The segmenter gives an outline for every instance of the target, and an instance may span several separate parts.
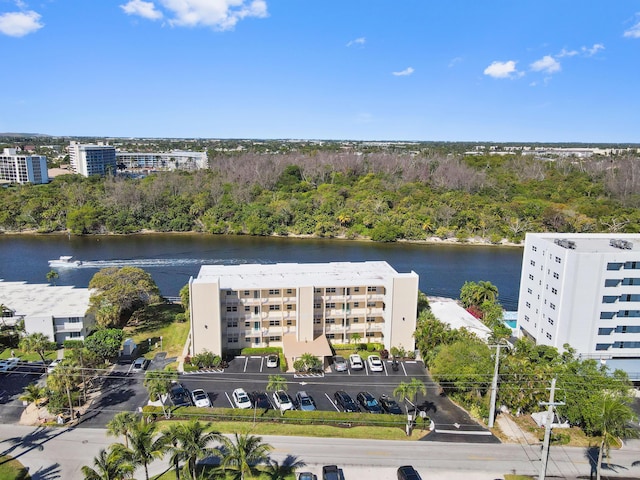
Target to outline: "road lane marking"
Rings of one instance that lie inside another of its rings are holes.
[[[472,431],[450,430],[446,430],[434,429],[435,433],[447,434],[468,435],[474,435],[478,436],[480,435],[491,436],[492,434],[491,432],[487,431]]]
[[[404,362],[401,362],[401,365],[404,372],[405,376],[408,376],[407,372],[404,365]]]
[[[249,357],[245,357],[245,359],[244,372],[246,373],[248,361]]]

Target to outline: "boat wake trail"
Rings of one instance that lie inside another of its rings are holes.
[[[153,268],[174,267],[187,266],[210,265],[237,265],[251,263],[274,263],[257,259],[239,259],[235,258],[225,259],[217,259],[205,258],[201,259],[189,258],[150,258],[148,259],[123,259],[101,260],[83,260],[81,264],[72,264],[66,268],[81,269],[99,269],[111,267],[122,268],[120,267],[130,266],[142,268]]]

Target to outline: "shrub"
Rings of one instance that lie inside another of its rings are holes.
[[[175,321],[179,323],[183,323],[187,320],[186,316],[184,312],[180,312],[175,315]]]
[[[64,349],[79,349],[84,347],[84,341],[82,340],[72,340],[68,339],[63,342]]]
[[[207,368],[218,367],[222,360],[220,356],[213,353],[205,349],[204,351],[191,357],[190,361],[191,365],[197,366],[199,368]]]

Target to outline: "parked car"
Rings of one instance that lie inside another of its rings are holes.
[[[335,465],[325,465],[322,469],[323,476],[323,480],[343,480],[343,476],[341,470]]]
[[[249,395],[254,408],[263,409],[268,409],[273,407],[266,393],[254,391]]]
[[[298,475],[297,480],[317,480],[317,476],[314,474],[310,472],[300,472]]]
[[[382,395],[378,400],[382,408],[386,413],[393,414],[401,414],[403,413],[400,407],[396,401],[392,398],[386,395]]]
[[[376,399],[369,392],[363,391],[365,392],[359,392],[357,396],[357,400],[360,405],[366,412],[371,413],[378,414],[383,413],[382,408]]]
[[[296,395],[296,402],[298,410],[307,411],[312,411],[316,410],[315,404],[312,398],[304,391],[299,391]]]
[[[136,372],[141,372],[147,369],[147,368],[149,364],[149,360],[143,357],[139,357],[133,362],[131,371],[135,373]]]
[[[47,367],[47,373],[51,374],[62,361],[62,359],[54,359]]]
[[[6,372],[10,371],[14,369],[19,365],[20,359],[16,357],[11,357],[5,360],[0,360],[0,372]]]
[[[192,404],[190,395],[185,387],[181,384],[177,382],[172,382],[172,387],[170,388],[169,395],[170,399],[174,406],[178,407],[183,406],[191,406]]]
[[[275,406],[282,411],[291,410],[295,409],[292,400],[286,392],[282,390],[279,390],[273,393],[273,398]]]
[[[233,402],[237,408],[243,409],[252,408],[252,404],[250,399],[246,392],[243,388],[236,388],[232,394]]]
[[[348,412],[359,412],[360,410],[349,394],[344,391],[340,390],[340,391],[335,392],[334,397],[336,403],[343,411]]]
[[[277,355],[269,355],[267,358],[266,364],[267,368],[274,368],[278,367],[279,359]]]
[[[337,372],[343,372],[348,370],[348,365],[345,359],[341,356],[338,356],[338,355],[333,357],[333,361],[334,369]]]
[[[352,370],[361,370],[365,367],[364,366],[362,358],[359,354],[351,354],[349,357],[350,366]]]
[[[191,393],[193,402],[196,407],[207,408],[212,406],[209,396],[204,390],[200,389],[194,389]]]
[[[373,372],[382,372],[384,371],[384,367],[382,362],[379,356],[377,355],[370,355],[367,359],[367,363],[369,367],[369,370]]]
[[[413,466],[400,466],[397,471],[397,476],[398,480],[422,480],[420,474],[415,470]]]

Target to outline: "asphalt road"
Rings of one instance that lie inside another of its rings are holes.
[[[470,479],[485,480],[502,479],[507,472],[537,476],[540,466],[540,445],[526,446],[510,444],[489,445],[485,444],[367,440],[266,436],[262,440],[273,446],[271,458],[281,461],[291,455],[308,464],[304,469],[319,474],[323,465],[336,464],[342,469],[346,480],[362,478],[377,480],[394,478],[397,466],[411,464],[421,473],[424,479],[440,479],[455,480]],[[104,429],[82,428],[52,428],[46,429],[12,425],[0,425],[0,452],[12,455],[29,468],[33,480],[41,480],[54,478],[73,479],[83,478],[79,470],[84,465],[90,465],[99,451],[117,440],[107,436]],[[579,479],[590,478],[593,464],[584,448],[566,447],[552,447],[548,465],[547,478]],[[640,442],[636,441],[626,445],[624,449],[613,451],[605,470],[605,478],[627,479],[640,478],[640,467],[632,464],[640,459]],[[150,467],[150,475],[159,474],[168,468],[167,460],[155,461]]]

